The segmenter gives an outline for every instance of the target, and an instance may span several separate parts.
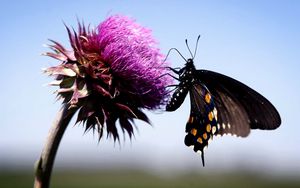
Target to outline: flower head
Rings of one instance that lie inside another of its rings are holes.
[[[72,50],[67,50],[59,43],[51,40],[54,44],[49,46],[54,50],[55,53],[46,53],[46,55],[60,60],[60,64],[56,66],[48,68],[44,71],[50,75],[55,76],[55,81],[50,84],[59,86],[57,92],[59,97],[63,99],[63,103],[69,104],[71,108],[76,108],[79,110],[77,122],[82,122],[86,125],[86,130],[95,129],[99,131],[99,140],[102,136],[104,127],[107,131],[107,135],[112,135],[114,140],[119,139],[119,135],[116,125],[118,119],[122,131],[127,132],[130,138],[133,133],[133,128],[132,124],[134,119],[139,119],[149,123],[149,119],[141,110],[146,109],[154,110],[159,108],[166,103],[168,92],[165,87],[173,81],[167,77],[161,76],[168,73],[164,59],[164,55],[159,52],[156,41],[152,38],[150,30],[139,25],[133,20],[124,16],[111,16],[94,29],[87,28],[79,23],[78,32],[72,31],[67,27]]]

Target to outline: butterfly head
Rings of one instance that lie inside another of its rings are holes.
[[[195,69],[193,60],[194,59],[190,58],[188,59],[187,60],[185,66],[187,69],[191,69],[194,68]]]
[[[193,62],[193,59],[188,59],[186,62],[185,66],[178,72],[180,72],[179,76],[179,80],[182,81],[186,81],[182,83],[193,81],[192,80],[193,78],[193,74],[194,75],[196,70]]]

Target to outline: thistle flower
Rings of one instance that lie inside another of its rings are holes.
[[[82,24],[79,23],[77,32],[66,27],[71,45],[72,50],[68,50],[56,41],[50,40],[54,43],[50,46],[54,51],[54,53],[50,52],[45,54],[61,61],[60,64],[46,69],[45,72],[50,75],[55,77],[55,81],[49,84],[60,87],[57,91],[58,97],[63,99],[63,104],[69,104],[70,108],[76,108],[78,112],[77,122],[83,122],[86,127],[86,131],[90,129],[97,130],[99,134],[99,140],[102,139],[104,127],[107,131],[107,136],[112,135],[115,142],[119,138],[118,129],[116,125],[117,119],[124,134],[125,130],[131,139],[133,132],[133,128],[132,124],[134,119],[138,119],[149,123],[149,120],[142,110],[145,109],[153,110],[158,109],[165,104],[168,97],[168,91],[164,88],[172,82],[170,78],[161,76],[168,73],[168,69],[163,68],[167,66],[163,56],[157,47],[157,42],[152,38],[150,30],[139,25],[132,19],[122,16],[111,16],[94,29],[87,28]]]

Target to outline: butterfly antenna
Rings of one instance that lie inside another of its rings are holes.
[[[195,56],[196,57],[197,50],[198,46],[199,38],[200,40],[200,35],[199,35],[196,42],[196,45],[193,58],[193,60]]]
[[[186,38],[185,42],[190,54],[192,58],[193,59],[194,59],[193,55],[189,47],[187,39]]]
[[[180,53],[178,49],[174,48],[171,48],[168,52],[166,58],[164,60],[165,62],[168,57],[171,51],[174,50],[187,62],[186,58],[184,58],[184,56]]]

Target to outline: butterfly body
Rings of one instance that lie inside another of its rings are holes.
[[[178,71],[177,71],[174,69],[172,69],[175,73],[179,75],[179,80],[180,82],[178,86],[173,94],[173,96],[171,99],[171,100],[166,107],[166,110],[169,111],[174,111],[180,107],[184,100],[188,92],[193,85],[193,84],[195,80],[194,73],[195,75],[196,70],[194,65],[192,59],[189,59],[186,64],[186,66],[181,69]]]
[[[269,130],[276,129],[281,124],[281,120],[279,114],[273,105],[265,98],[257,92],[244,84],[230,77],[214,72],[206,70],[196,70],[193,59],[188,59],[185,66],[178,71],[174,69],[170,69],[177,75],[179,83],[176,88],[170,100],[166,107],[166,111],[174,111],[180,107],[188,93],[190,94],[191,105],[190,116],[186,124],[186,131],[185,144],[193,148],[195,152],[200,152],[201,154],[203,166],[204,166],[204,148],[206,148],[215,135],[231,134],[238,136],[245,137],[250,133],[250,129],[265,129]]]

